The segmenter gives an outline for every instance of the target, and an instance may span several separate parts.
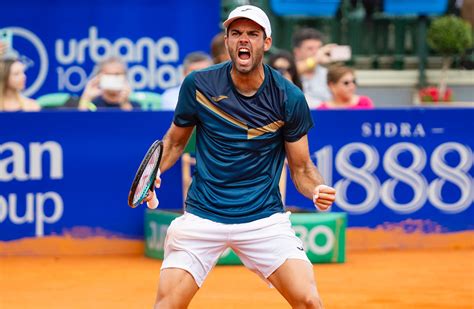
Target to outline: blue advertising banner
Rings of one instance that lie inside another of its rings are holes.
[[[9,241],[23,238],[62,235],[80,227],[87,227],[108,235],[136,239],[143,238],[143,207],[132,209],[127,206],[127,194],[135,172],[148,146],[156,139],[164,135],[172,120],[172,112],[106,112],[86,113],[85,112],[0,113],[0,241]],[[403,109],[397,110],[353,111],[317,111],[312,113],[316,124],[309,134],[309,143],[312,156],[328,183],[336,187],[339,196],[333,210],[348,212],[348,227],[365,227],[372,228],[389,223],[396,223],[407,219],[422,220],[429,223],[423,226],[426,233],[438,233],[474,230],[472,155],[474,109]],[[172,169],[164,174],[162,187],[158,191],[161,209],[180,209],[182,205],[181,167],[179,161]],[[314,210],[311,202],[300,195],[288,179],[286,205]]]
[[[0,113],[0,240],[8,240],[26,237],[63,234],[78,226],[98,228],[103,232],[118,236],[137,238],[143,236],[143,209],[132,209],[127,204],[128,191],[136,171],[146,151],[154,140],[163,136],[171,123],[172,112],[149,113],[143,112],[103,112],[91,113],[69,112],[42,112],[40,113]],[[179,163],[171,171],[164,176],[163,192],[160,196],[161,207],[175,208],[182,204]]]
[[[344,211],[350,214],[348,226],[376,227],[388,222],[399,222],[409,219],[429,219],[423,227],[424,232],[450,232],[470,229],[474,229],[473,186],[472,172],[473,156],[474,109],[398,109],[394,110],[350,111],[319,111],[312,113],[316,125],[309,135],[310,151],[327,183],[337,188],[337,201],[333,211]],[[298,194],[289,181],[286,204],[312,209],[312,205],[305,198]]]
[[[190,1],[185,0],[175,1],[168,0],[162,1],[141,0],[135,1],[47,1],[21,0],[2,2],[2,17],[0,21],[0,30],[8,32],[12,47],[22,58],[28,66],[26,95],[36,97],[45,93],[58,92],[80,93],[90,77],[94,75],[94,65],[108,57],[114,55],[121,57],[129,66],[128,76],[133,90],[150,90],[160,93],[165,89],[179,84],[181,79],[181,64],[187,53],[199,50],[209,53],[211,38],[220,31],[220,0]]]

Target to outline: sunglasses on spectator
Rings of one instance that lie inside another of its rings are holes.
[[[354,79],[350,80],[342,81],[343,85],[347,86],[351,84],[351,83],[355,85],[357,85],[357,83],[356,79]]]

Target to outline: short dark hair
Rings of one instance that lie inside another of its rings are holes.
[[[212,60],[208,54],[204,52],[198,51],[188,53],[184,59],[183,64],[184,70],[188,70],[186,69],[192,64],[197,62],[206,61],[212,62]]]
[[[324,35],[316,29],[312,28],[304,27],[306,28],[300,28],[296,30],[293,34],[292,39],[292,46],[293,48],[298,47],[300,47],[303,41],[312,39],[324,42]]]
[[[211,55],[213,59],[214,63],[216,63],[220,62],[218,57],[222,54],[228,53],[225,47],[225,34],[222,30],[222,32],[217,33],[213,38],[211,42]]]

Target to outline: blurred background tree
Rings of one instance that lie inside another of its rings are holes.
[[[432,22],[428,30],[427,41],[431,48],[443,56],[442,69],[440,80],[438,87],[440,97],[445,97],[447,86],[447,72],[451,65],[454,56],[462,55],[465,51],[473,46],[473,38],[472,27],[470,23],[457,16],[451,15],[437,18]]]

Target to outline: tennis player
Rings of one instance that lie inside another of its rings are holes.
[[[231,60],[191,74],[185,79],[181,89],[173,123],[164,138],[164,152],[160,167],[162,172],[170,168],[180,157],[193,130],[196,126],[196,171],[186,199],[186,212],[172,222],[168,230],[155,308],[186,308],[223,252],[229,247],[234,250],[246,267],[254,271],[278,290],[293,308],[322,308],[311,264],[306,255],[301,242],[291,227],[288,213],[284,211],[278,185],[284,161],[287,156],[292,179],[300,193],[311,199],[319,210],[327,210],[335,199],[335,190],[323,184],[323,179],[310,159],[307,134],[314,124],[302,91],[262,62],[264,54],[272,45],[271,26],[267,15],[258,7],[246,5],[234,9],[224,23],[226,30],[225,41]],[[150,191],[146,200],[151,200],[155,193]]]

